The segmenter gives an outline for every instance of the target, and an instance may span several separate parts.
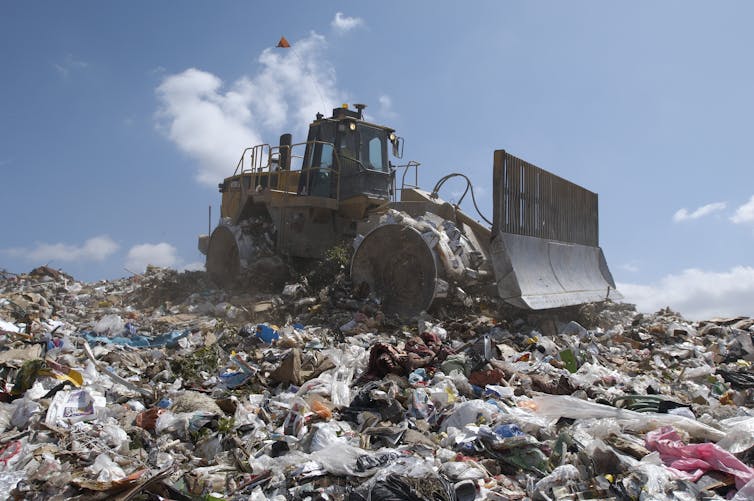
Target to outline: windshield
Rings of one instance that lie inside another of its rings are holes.
[[[360,129],[360,159],[365,167],[369,169],[388,172],[386,140],[386,134],[383,130],[363,125]]]

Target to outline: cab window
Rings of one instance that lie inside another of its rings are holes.
[[[369,169],[387,172],[388,168],[386,160],[386,143],[384,131],[370,127],[364,125],[360,132],[361,153],[360,157],[364,166]]]

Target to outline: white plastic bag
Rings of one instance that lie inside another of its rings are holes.
[[[106,403],[106,398],[102,395],[96,392],[84,389],[79,390],[67,391],[60,391],[56,393],[50,405],[45,419],[45,423],[50,426],[66,426],[81,421],[86,421],[95,419],[99,410],[105,409]]]
[[[721,440],[717,442],[717,445],[730,452],[736,454],[743,452],[754,446],[754,417],[747,417],[743,418],[737,417],[724,420],[721,423],[724,429],[728,430],[725,436]]]
[[[539,480],[534,486],[532,497],[534,500],[551,499],[548,495],[553,487],[568,485],[575,481],[580,479],[580,474],[577,468],[573,465],[569,464],[565,464],[557,467],[547,476]]]
[[[485,421],[489,422],[494,414],[498,412],[498,408],[483,401],[477,399],[464,402],[456,406],[452,414],[444,420],[441,426],[441,430],[445,431],[450,427],[454,427],[460,429],[466,425],[476,423],[482,416]]]
[[[107,482],[119,480],[125,478],[126,474],[122,468],[118,465],[106,454],[103,453],[98,455],[93,464],[86,469],[97,476],[97,480],[103,482]]]
[[[592,402],[565,395],[550,395],[542,394],[536,396],[532,399],[535,405],[535,414],[556,419],[563,417],[571,419],[612,418],[617,420],[627,428],[636,431],[647,431],[670,425],[683,430],[693,437],[716,442],[725,436],[725,433],[688,417],[669,414],[653,413],[641,413]]]
[[[24,398],[17,400],[13,404],[15,407],[10,422],[11,425],[20,430],[24,430],[28,427],[33,416],[39,414],[41,411],[41,405],[25,397]]]
[[[366,351],[361,347],[350,345],[345,350],[333,349],[328,350],[324,353],[335,363],[336,368],[331,370],[332,377],[330,393],[330,398],[333,404],[337,407],[346,407],[351,404],[352,396],[350,386],[356,370],[365,365],[366,356]]]
[[[93,329],[96,333],[104,335],[113,336],[117,335],[123,332],[125,324],[121,317],[117,315],[106,315],[96,323]]]
[[[730,501],[748,501],[754,499],[754,480],[751,480],[742,487]]]
[[[11,427],[11,418],[15,411],[15,407],[13,404],[0,402],[0,433],[5,431]]]

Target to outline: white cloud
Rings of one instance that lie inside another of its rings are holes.
[[[635,303],[640,312],[653,312],[668,306],[673,310],[681,313],[688,319],[699,320],[722,316],[732,316],[739,315],[754,316],[754,266],[739,266],[723,272],[706,271],[697,269],[687,269],[678,274],[667,275],[657,283],[649,285],[622,283],[617,284],[619,290],[624,296],[626,302]]]
[[[203,262],[192,262],[181,266],[180,267],[180,271],[204,271],[205,269],[205,263]]]
[[[635,273],[639,271],[639,267],[636,264],[632,263],[625,263],[621,265],[620,264],[619,268],[630,273]]]
[[[19,248],[5,249],[3,252],[8,255],[25,259],[27,261],[48,263],[52,261],[62,261],[66,262],[81,261],[102,261],[116,251],[119,247],[108,235],[102,235],[86,240],[83,245],[73,245],[61,243],[39,243],[33,248]]]
[[[331,26],[335,31],[343,33],[350,31],[358,27],[363,25],[363,19],[356,17],[352,17],[346,16],[341,12],[337,12],[335,16],[331,22]]]
[[[146,270],[147,265],[151,265],[161,267],[175,267],[180,263],[175,246],[162,242],[157,244],[141,244],[133,246],[128,252],[125,264],[125,268],[132,272],[141,273]]]
[[[62,62],[53,65],[56,70],[60,73],[63,78],[68,78],[71,72],[78,69],[82,69],[88,67],[89,63],[76,59],[72,54],[68,53]]]
[[[335,70],[320,56],[327,43],[323,37],[313,32],[307,37],[293,44],[291,49],[267,48],[259,56],[260,70],[254,77],[244,76],[226,88],[222,80],[211,73],[192,68],[166,77],[156,91],[159,102],[157,125],[178,148],[199,162],[197,178],[200,182],[211,185],[232,174],[243,148],[265,142],[273,142],[282,131],[294,129],[303,135],[303,130],[318,112],[328,113],[340,99],[335,96],[347,97],[335,88]]]
[[[698,219],[707,215],[724,210],[728,205],[724,202],[718,202],[705,205],[698,208],[694,211],[690,212],[685,208],[679,209],[673,216],[673,221],[676,222],[683,222],[682,221]]]
[[[732,222],[737,224],[754,222],[754,194],[748,202],[741,206],[737,208],[735,214],[730,218]]]
[[[386,119],[391,120],[397,118],[397,113],[393,110],[392,103],[392,99],[387,95],[382,95],[378,98],[379,108],[379,114]]]

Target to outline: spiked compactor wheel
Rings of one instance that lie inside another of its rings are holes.
[[[366,235],[353,257],[351,268],[352,281],[357,285],[367,283],[375,296],[381,298],[384,312],[410,315],[428,309],[434,299],[437,275],[437,266],[434,254],[418,231],[412,228],[397,224],[388,224],[377,228]]]

